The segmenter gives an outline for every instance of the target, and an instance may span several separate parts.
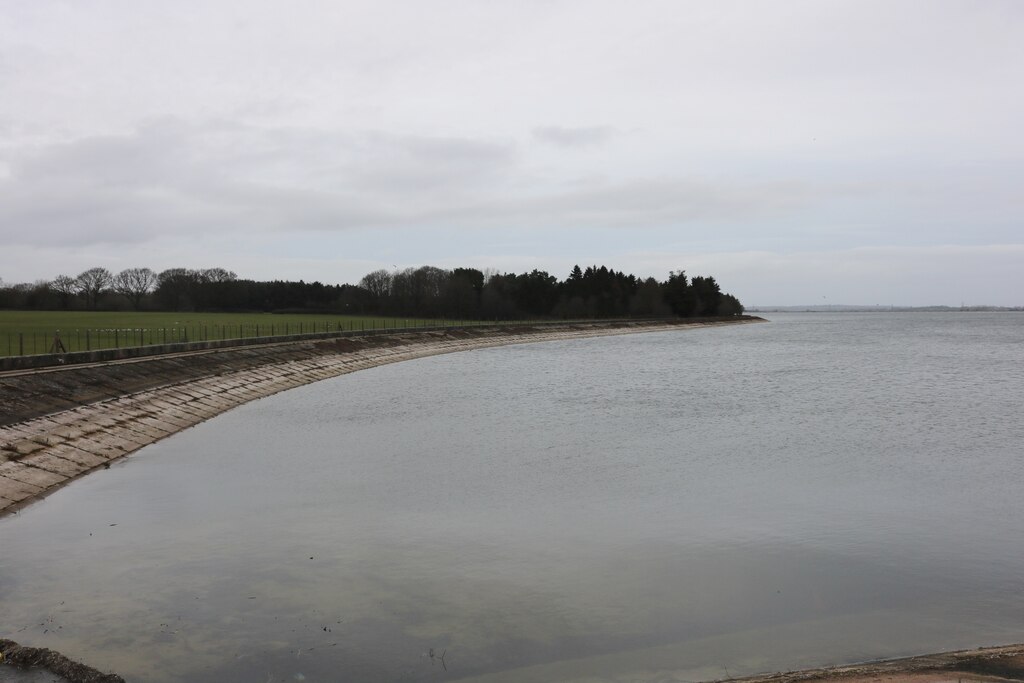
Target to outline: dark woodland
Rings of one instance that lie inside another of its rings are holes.
[[[644,279],[602,266],[576,267],[562,280],[540,269],[523,274],[486,272],[475,268],[444,269],[431,266],[367,273],[358,284],[327,285],[320,282],[242,279],[222,268],[197,269],[173,268],[157,273],[147,268],[129,268],[115,275],[103,268],[92,268],[76,276],[60,275],[52,280],[0,286],[0,309],[31,310],[117,310],[321,313],[351,315],[384,315],[477,320],[539,318],[560,319],[676,316],[683,317],[740,315],[744,308],[736,297],[722,291],[713,276],[687,276],[683,270],[670,272],[666,280]]]

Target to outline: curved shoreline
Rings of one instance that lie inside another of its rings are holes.
[[[148,445],[237,406],[280,391],[363,369],[415,358],[495,346],[762,321],[748,318],[743,320],[666,323],[599,323],[568,325],[544,329],[525,326],[501,329],[453,330],[275,344],[257,348],[191,352],[170,357],[140,359],[73,367],[0,374],[0,398],[7,414],[0,416],[0,519],[77,478]],[[1024,681],[1024,644],[754,676],[727,680],[748,683],[822,683],[840,680],[846,683],[928,683]],[[7,406],[14,406],[21,415],[36,415],[13,422]]]
[[[0,374],[0,400],[10,407],[0,426],[0,516],[9,514],[84,475],[149,445],[240,405],[289,389],[367,368],[423,357],[494,346],[758,322],[762,319],[745,317],[737,320],[658,322],[615,322],[463,329],[302,341],[236,349],[192,352],[171,356]]]

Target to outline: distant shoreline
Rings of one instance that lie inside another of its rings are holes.
[[[968,312],[1024,312],[1024,306],[1010,307],[981,305],[952,307],[954,306],[902,306],[880,305],[872,306],[850,305],[809,305],[805,306],[758,306],[746,308],[746,312],[751,314],[756,313],[788,312],[799,313],[805,312],[814,313],[822,312],[832,313],[891,312],[949,312],[953,313]]]

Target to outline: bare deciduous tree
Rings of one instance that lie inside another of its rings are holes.
[[[122,271],[113,279],[112,287],[114,291],[128,299],[136,310],[140,309],[143,297],[150,292],[157,282],[157,275],[148,268],[130,268]]]
[[[112,279],[112,275],[107,269],[100,267],[96,267],[88,270],[80,274],[76,279],[77,289],[78,293],[82,295],[85,300],[87,308],[96,309],[100,297],[107,290],[111,283]]]
[[[66,275],[59,275],[54,279],[50,285],[52,290],[56,293],[60,300],[62,309],[69,309],[71,298],[77,293],[78,287],[76,279]]]
[[[198,271],[198,280],[204,282],[227,282],[237,280],[237,275],[232,271],[217,267],[205,269]]]
[[[387,270],[379,269],[364,276],[360,282],[360,286],[368,291],[375,297],[377,301],[380,301],[390,293],[392,284],[392,275]]]

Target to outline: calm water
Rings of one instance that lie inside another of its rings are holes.
[[[1024,314],[779,314],[765,324],[517,346],[430,358],[355,373],[250,404],[144,450],[111,469],[83,479],[11,518],[0,520],[0,636],[55,648],[137,681],[441,681],[631,681],[692,680],[1024,640]]]

